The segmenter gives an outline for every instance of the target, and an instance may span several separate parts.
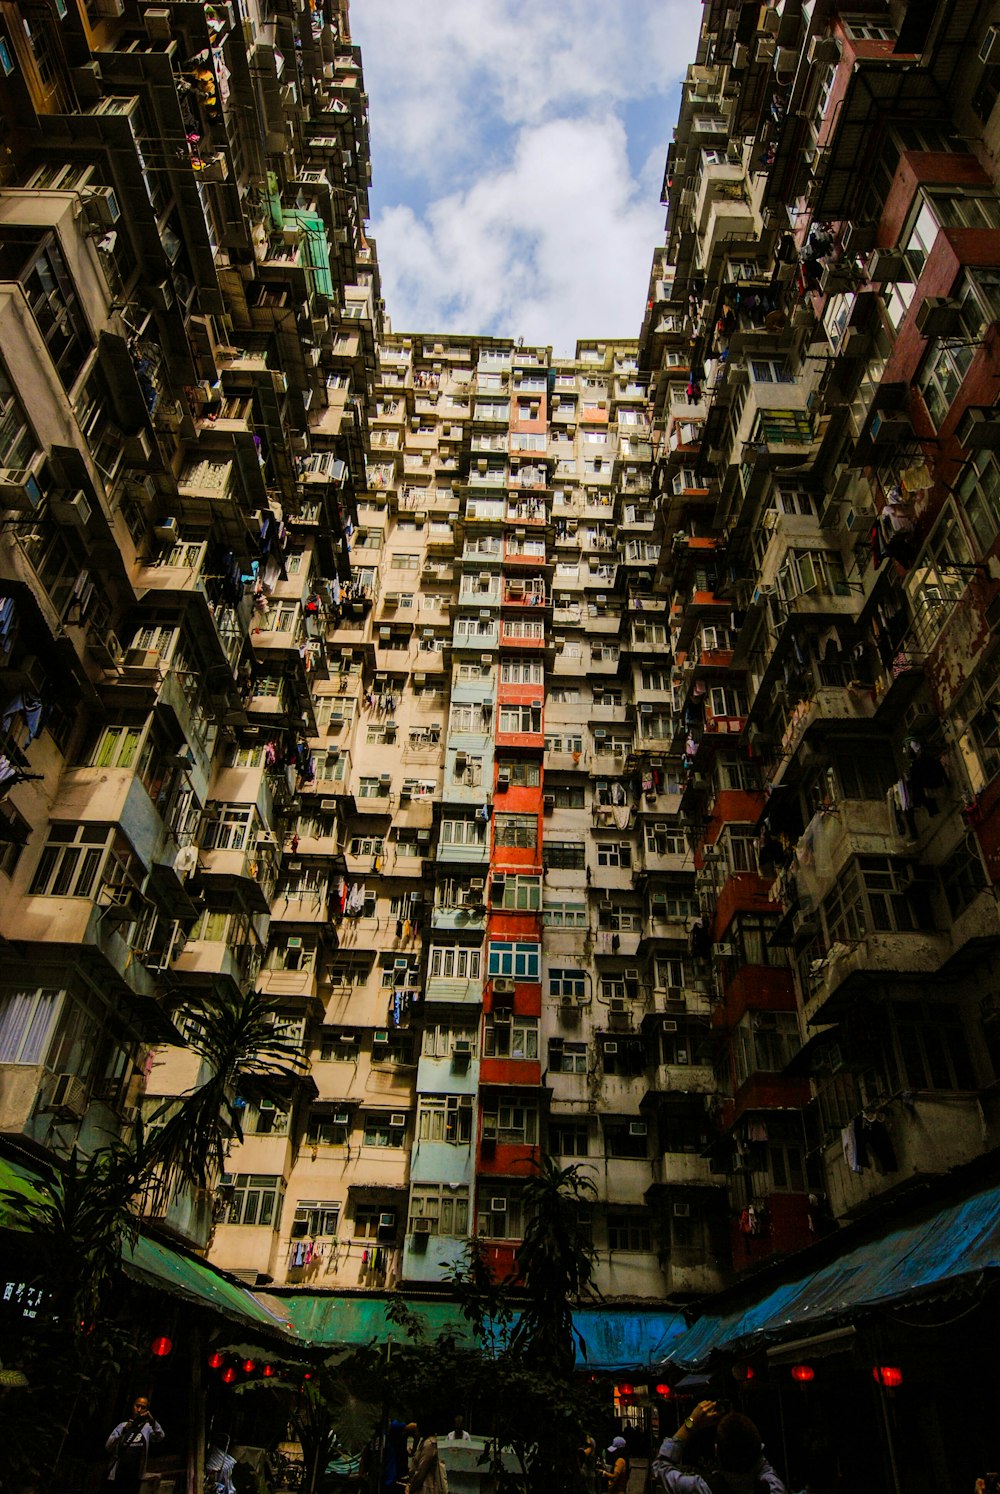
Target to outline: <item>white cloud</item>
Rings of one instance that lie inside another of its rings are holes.
[[[639,181],[630,172],[624,112],[637,104],[668,118],[663,102],[693,56],[701,8],[696,0],[621,0],[603,10],[577,0],[353,0],[353,39],[360,43],[371,110],[374,179],[390,182],[389,201],[374,220],[387,306],[396,329],[501,332],[571,351],[577,336],[634,336],[640,322],[653,249],[661,234],[663,211],[656,198],[668,134],[651,152],[644,142]]]

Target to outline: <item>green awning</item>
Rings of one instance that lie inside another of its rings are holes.
[[[299,1339],[320,1347],[359,1345],[373,1340],[413,1343],[412,1338],[399,1326],[389,1321],[386,1316],[387,1298],[321,1294],[305,1291],[281,1295],[257,1291],[258,1300],[274,1303],[286,1315],[292,1330]],[[455,1303],[410,1301],[406,1304],[423,1322],[427,1338],[432,1339],[447,1331],[453,1332],[459,1341],[474,1342],[471,1330]]]
[[[140,1235],[133,1250],[126,1247],[122,1265],[127,1275],[144,1285],[163,1290],[193,1305],[209,1309],[244,1328],[266,1330],[298,1345],[299,1341],[278,1298],[259,1299],[243,1284],[203,1261],[148,1236]],[[28,1167],[0,1157],[0,1189],[10,1189],[32,1199],[41,1199],[34,1175]],[[8,1222],[0,1206],[0,1225]]]
[[[148,1286],[159,1288],[194,1305],[208,1308],[244,1326],[266,1330],[298,1343],[299,1339],[277,1299],[261,1299],[244,1285],[204,1262],[146,1236],[139,1236],[133,1251],[126,1250],[123,1265],[126,1274]]]

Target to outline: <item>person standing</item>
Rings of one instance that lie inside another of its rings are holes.
[[[152,1442],[161,1442],[165,1436],[164,1431],[151,1415],[147,1396],[139,1395],[134,1400],[130,1419],[118,1424],[107,1439],[106,1450],[113,1455],[106,1477],[106,1488],[116,1494],[138,1494],[146,1469],[149,1447]]]
[[[431,1435],[422,1440],[414,1455],[409,1478],[409,1494],[449,1494],[445,1467],[440,1458],[437,1436]]]
[[[399,1487],[406,1482],[409,1458],[409,1442],[412,1437],[415,1448],[418,1435],[418,1425],[413,1421],[405,1423],[393,1417],[388,1423],[384,1446],[382,1484],[386,1494],[395,1494]]]
[[[445,1441],[452,1442],[471,1440],[470,1433],[464,1428],[464,1418],[461,1413],[455,1415],[452,1430],[447,1433]]]
[[[736,1494],[786,1494],[785,1485],[764,1456],[760,1435],[754,1423],[744,1415],[733,1411],[721,1416],[714,1401],[703,1401],[698,1404],[672,1437],[665,1439],[652,1466],[653,1480],[667,1494],[719,1494],[720,1490]],[[714,1430],[714,1464],[704,1475],[686,1462],[688,1443],[692,1436],[707,1430]]]
[[[608,1470],[603,1472],[606,1494],[627,1494],[630,1469],[626,1439],[617,1435],[607,1449]]]

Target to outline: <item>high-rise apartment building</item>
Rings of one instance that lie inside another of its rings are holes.
[[[542,1149],[592,1176],[597,1283],[609,1298],[692,1300],[996,1148],[996,647],[999,423],[994,415],[1000,209],[992,157],[1000,50],[990,5],[707,6],[665,172],[666,227],[637,340],[580,340],[572,360],[495,336],[394,332],[383,318],[375,245],[367,238],[368,107],[345,5],[57,4],[7,8],[0,23],[4,187],[0,188],[0,688],[0,1130],[36,1152],[91,1146],[198,1080],[198,1064],[172,1014],[201,993],[263,991],[302,1064],[275,1100],[236,1095],[244,1120],[223,1176],[148,1199],[149,1223],[253,1283],[355,1292],[437,1287],[472,1234],[506,1274],[522,1231],[524,1182]]]

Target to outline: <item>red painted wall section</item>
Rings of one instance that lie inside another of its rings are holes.
[[[726,987],[725,1000],[713,1008],[712,1025],[717,1027],[734,1026],[748,1010],[779,1011],[795,1011],[797,1006],[791,970],[781,968],[746,965],[740,968]]]
[[[505,1058],[489,1058],[485,1057],[480,1060],[480,1085],[501,1085],[509,1087],[527,1086],[536,1087],[541,1084],[541,1061]],[[522,1011],[523,1016],[532,1014]]]
[[[546,433],[548,424],[548,414],[547,393],[543,390],[530,390],[520,394],[518,385],[514,383],[511,390],[511,401],[510,430],[514,432],[533,433]],[[538,414],[534,417],[522,416],[518,413],[520,404],[538,405]],[[524,461],[529,463],[534,453],[528,452],[521,454]]]
[[[481,1144],[479,1157],[477,1163],[477,1173],[486,1176],[510,1176],[525,1180],[532,1176],[534,1162],[538,1155],[538,1148],[533,1146],[496,1143],[495,1148],[490,1148],[492,1155],[484,1156]]]
[[[779,910],[769,897],[771,880],[750,872],[731,875],[723,886],[715,908],[712,932],[715,942],[724,941],[725,932],[737,912],[751,912],[776,916]]]
[[[732,1246],[734,1267],[739,1272],[759,1264],[775,1254],[786,1254],[803,1248],[816,1238],[809,1229],[807,1196],[803,1194],[782,1194],[771,1194],[765,1201],[768,1230],[759,1236],[744,1235],[740,1230],[738,1217],[732,1220]]]
[[[761,1110],[778,1110],[801,1109],[807,1105],[811,1097],[809,1080],[804,1078],[785,1078],[781,1076],[757,1073],[749,1076],[737,1092],[733,1100],[724,1107],[723,1114],[726,1125],[730,1126],[736,1123],[744,1113]]]
[[[491,986],[484,989],[484,1010],[488,1013],[493,1011],[495,1007],[504,1010],[512,1010],[516,1015],[533,1016],[541,1016],[541,984],[517,984],[513,1004],[508,997],[499,1002],[495,1001]]]

